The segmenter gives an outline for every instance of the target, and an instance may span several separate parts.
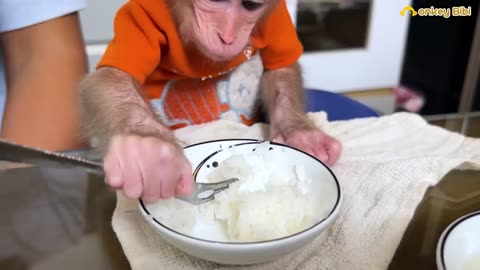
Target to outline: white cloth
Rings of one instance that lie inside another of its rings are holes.
[[[297,252],[272,263],[247,267],[238,267],[234,269],[319,269],[364,270],[386,269],[416,208],[428,187],[437,183],[446,173],[460,165],[471,168],[480,169],[480,139],[469,138],[428,124],[420,116],[408,113],[398,113],[377,118],[365,118],[346,121],[327,122],[325,113],[316,113],[308,115],[328,133],[339,139],[343,143],[344,151],[340,159],[332,169],[338,177],[344,191],[344,202],[337,220],[329,231],[325,242],[317,239]],[[136,201],[128,200],[118,191],[117,196],[118,202],[112,218],[112,225],[133,270],[148,270],[167,265],[175,265],[174,269],[230,269],[228,267],[193,258],[172,247],[156,234],[142,218],[136,207]],[[186,127],[175,132],[185,144],[190,144],[207,140],[223,138],[260,138],[265,127],[259,124],[249,127],[236,123],[221,120],[201,126]]]
[[[87,4],[86,0],[0,0],[0,32],[15,30],[42,22],[71,13],[85,8]],[[0,54],[0,128],[2,121],[4,108],[6,97],[6,85],[5,72],[2,57]]]

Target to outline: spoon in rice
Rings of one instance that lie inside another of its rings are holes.
[[[82,168],[91,173],[104,176],[103,164],[78,157],[56,152],[49,151],[17,144],[3,140],[0,140],[0,160],[14,162],[26,163],[39,166],[45,166],[65,168],[74,167]],[[194,205],[202,204],[214,200],[215,195],[229,188],[229,185],[237,181],[237,178],[232,178],[227,180],[215,183],[199,183],[195,182],[193,188],[193,192],[189,195],[176,196],[176,198],[185,201]]]

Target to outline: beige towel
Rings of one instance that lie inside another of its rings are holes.
[[[428,124],[417,115],[406,113],[399,113],[378,118],[368,118],[334,122],[327,122],[325,113],[316,113],[308,115],[328,133],[336,137],[343,143],[344,149],[343,155],[333,169],[343,187],[344,195],[344,203],[338,218],[328,233],[328,238],[323,242],[318,239],[297,252],[272,263],[245,267],[232,267],[219,265],[191,257],[174,248],[163,240],[143,221],[134,201],[128,200],[118,192],[118,203],[113,216],[113,227],[133,270],[166,269],[320,269],[362,270],[386,269],[416,208],[428,187],[437,183],[449,171],[460,165],[470,168],[480,169],[480,139],[468,138]],[[180,130],[176,133],[187,145],[206,140],[224,138],[261,138],[266,126],[260,125],[249,127],[223,120],[201,126],[189,127]]]

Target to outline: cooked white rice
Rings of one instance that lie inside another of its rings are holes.
[[[270,240],[294,234],[311,226],[319,219],[317,200],[309,190],[308,185],[311,180],[306,178],[304,168],[300,166],[296,167],[287,163],[286,159],[277,157],[269,149],[270,145],[266,142],[259,145],[255,151],[247,154],[232,153],[233,155],[219,164],[208,177],[208,182],[217,182],[232,178],[239,178],[238,182],[231,184],[228,189],[216,195],[216,199],[203,205],[195,206],[176,200],[163,201],[154,205],[154,215],[167,225],[186,234],[202,238],[209,238],[210,240],[244,242]]]

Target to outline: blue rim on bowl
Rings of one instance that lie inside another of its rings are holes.
[[[480,211],[476,211],[471,213],[470,213],[460,217],[455,220],[444,230],[439,239],[437,246],[437,263],[440,263],[443,269],[447,269],[445,262],[445,246],[447,242],[449,236],[456,228],[459,225],[466,220],[475,216],[480,215]],[[438,262],[439,258],[440,262]]]
[[[296,148],[287,145],[274,142],[268,142],[272,145],[276,145],[289,148],[300,152],[312,158],[322,164],[328,171],[333,178],[337,189],[338,196],[334,206],[327,216],[308,228],[294,234],[279,238],[269,240],[250,242],[226,242],[203,239],[195,237],[179,232],[168,227],[164,225],[155,218],[147,209],[142,199],[139,199],[140,208],[146,215],[150,216],[155,223],[165,229],[173,233],[189,239],[194,240],[211,243],[217,244],[232,245],[243,245],[262,244],[290,239],[298,235],[314,229],[322,224],[327,220],[337,211],[338,211],[341,204],[343,194],[338,180],[336,176],[327,164],[320,160],[314,156],[306,152]],[[214,140],[206,141],[194,144],[184,147],[184,149],[196,146],[205,144],[218,142],[239,141],[250,141],[245,143],[235,144],[237,145],[261,143],[261,141],[254,139],[220,139],[218,140]],[[221,151],[223,150],[221,149],[214,153]]]

